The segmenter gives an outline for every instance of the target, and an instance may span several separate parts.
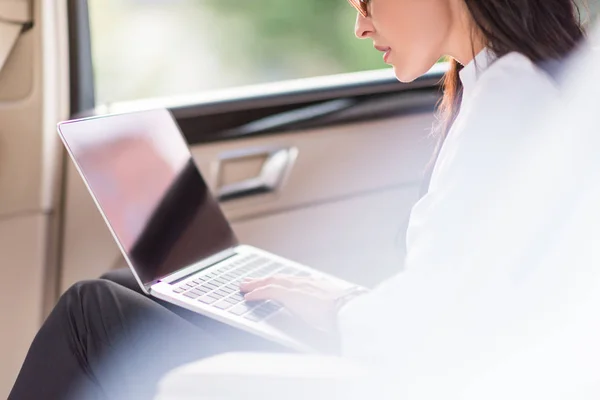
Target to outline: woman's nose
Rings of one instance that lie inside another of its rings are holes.
[[[374,33],[374,29],[371,22],[370,18],[365,17],[358,13],[355,25],[355,33],[356,37],[360,39],[364,39],[370,37]]]

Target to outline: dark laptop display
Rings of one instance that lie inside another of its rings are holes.
[[[196,166],[186,143],[175,122],[166,110],[151,112],[108,116],[62,125],[61,130],[70,150],[110,226],[144,284],[149,283],[226,249],[237,245],[237,240]]]

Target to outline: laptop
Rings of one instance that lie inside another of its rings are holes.
[[[349,288],[356,285],[252,246],[240,244],[197,167],[185,140],[170,112],[164,109],[80,119],[57,124],[59,135],[142,290],[150,295],[299,351],[307,352],[326,351],[331,344],[326,335],[311,328],[273,301],[251,303],[245,302],[238,285],[245,277],[265,277],[276,274],[303,276],[323,276]]]

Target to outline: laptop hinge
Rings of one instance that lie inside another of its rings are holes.
[[[146,285],[147,289],[149,290],[151,286],[161,281],[171,284],[181,281],[198,272],[232,257],[237,254],[234,247],[227,249],[191,266],[181,269],[171,274],[156,280]]]

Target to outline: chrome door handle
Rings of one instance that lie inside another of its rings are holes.
[[[226,184],[217,188],[217,199],[222,202],[260,194],[273,193],[280,187],[294,162],[299,151],[294,147],[286,147],[284,148],[268,148],[248,149],[227,153],[219,158],[218,180],[219,182],[223,167],[228,162],[258,157],[265,159],[258,175],[254,177],[237,182]]]

